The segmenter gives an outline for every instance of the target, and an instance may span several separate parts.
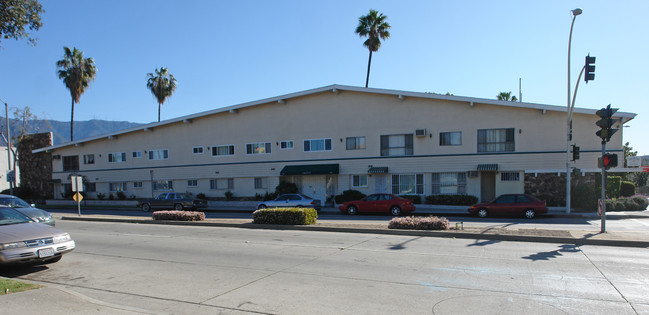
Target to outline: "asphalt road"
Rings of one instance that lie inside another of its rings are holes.
[[[259,230],[213,227],[154,225],[73,221],[59,221],[56,226],[69,232],[77,242],[77,249],[54,265],[2,270],[0,276],[33,280],[54,286],[62,286],[80,296],[114,306],[115,312],[132,313],[223,314],[429,314],[649,314],[649,249],[492,241],[425,237],[302,231]],[[49,313],[47,308],[39,309],[32,305],[27,311]]]

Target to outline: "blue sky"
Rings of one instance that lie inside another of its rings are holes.
[[[66,0],[44,1],[43,27],[32,35],[38,38],[38,45],[32,48],[26,41],[2,40],[0,44],[0,98],[13,107],[29,106],[40,118],[66,121],[70,119],[70,94],[56,75],[55,62],[63,57],[63,46],[76,47],[95,60],[98,70],[96,78],[75,108],[75,120],[103,119],[147,123],[157,120],[157,103],[146,86],[146,74],[164,65],[179,80],[176,92],[162,107],[162,120],[217,108],[333,84],[364,86],[368,52],[354,31],[359,18],[372,8],[384,13],[392,26],[391,36],[373,56],[370,87],[421,92],[451,93],[455,95],[494,99],[500,91],[511,91],[517,96],[519,77],[522,81],[523,102],[566,106],[567,47],[572,8],[581,7],[584,13],[576,19],[572,43],[572,78],[573,90],[586,53],[597,57],[595,81],[580,84],[576,107],[599,109],[607,105],[638,114],[625,130],[624,137],[639,154],[649,155],[649,106],[642,92],[649,87],[648,30],[649,1],[571,1],[559,0],[537,1],[276,1]]]

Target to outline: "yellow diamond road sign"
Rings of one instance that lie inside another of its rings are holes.
[[[76,192],[73,196],[73,200],[78,203],[81,201],[82,201],[83,197],[79,192]]]

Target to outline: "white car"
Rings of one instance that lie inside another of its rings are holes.
[[[0,264],[21,263],[29,263],[40,264],[53,263],[59,261],[62,257],[62,255],[71,251],[75,248],[75,243],[71,238],[69,234],[65,232],[44,224],[38,223],[14,209],[4,206],[0,206]]]
[[[265,201],[258,203],[257,209],[273,208],[284,207],[290,207],[313,208],[320,211],[321,207],[321,201],[301,194],[284,194],[271,201]]]

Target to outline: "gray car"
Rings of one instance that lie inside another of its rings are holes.
[[[0,194],[0,205],[4,205],[13,208],[19,212],[29,217],[36,222],[50,225],[55,227],[55,222],[51,214],[46,211],[36,208],[23,200],[15,196],[11,195]]]
[[[321,201],[301,194],[284,194],[271,201],[265,201],[258,203],[257,209],[273,208],[282,207],[292,207],[313,208],[317,210],[321,210]]]
[[[0,206],[0,264],[21,263],[31,263],[40,264],[53,263],[59,261],[62,257],[62,255],[71,251],[75,248],[75,243],[68,233],[43,224],[34,222],[33,220],[14,209],[4,206]]]

